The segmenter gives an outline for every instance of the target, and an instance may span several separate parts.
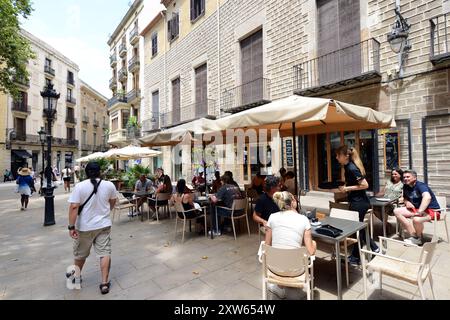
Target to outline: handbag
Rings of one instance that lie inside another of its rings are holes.
[[[95,187],[93,191],[88,198],[78,209],[78,216],[80,215],[85,206],[90,200],[96,192],[97,191],[98,191],[98,188],[102,180],[101,179],[97,185],[97,190],[96,189],[95,191]]]
[[[314,230],[319,234],[335,238],[341,235],[343,232],[342,230],[337,228],[330,225],[324,225]]]

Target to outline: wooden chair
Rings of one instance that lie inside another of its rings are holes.
[[[197,209],[186,210],[185,211],[183,206],[180,201],[176,201],[174,204],[176,210],[175,233],[175,238],[176,240],[177,232],[177,228],[178,220],[183,220],[183,226],[182,243],[184,243],[185,234],[186,226],[186,222],[189,221],[195,220],[199,218],[204,218],[205,237],[207,237],[207,226],[206,211],[206,207],[202,207],[203,214],[195,217],[193,218],[188,218],[186,217],[186,213],[193,212],[197,211]],[[179,214],[183,216],[183,218],[180,218]]]
[[[113,211],[112,223],[114,223],[116,214],[118,214],[119,216],[119,222],[120,220],[120,216],[122,210],[128,209],[128,213],[133,213],[136,206],[136,204],[129,200],[125,197],[119,192],[117,192],[117,200],[115,205]]]
[[[432,242],[426,243],[422,247],[414,246],[408,246],[404,254],[408,255],[407,251],[415,251],[420,254],[418,261],[407,260],[397,256],[391,256],[386,254],[388,247],[388,243],[393,244],[397,244],[402,247],[406,246],[404,242],[395,240],[390,238],[379,237],[382,248],[381,253],[377,253],[370,251],[361,248],[361,254],[363,273],[364,296],[367,301],[367,272],[379,272],[379,289],[382,290],[382,278],[383,274],[392,278],[418,286],[420,294],[423,300],[426,300],[423,284],[428,279],[430,284],[433,300],[435,296],[433,289],[433,283],[431,271],[431,261],[433,257],[437,242],[433,240]],[[376,257],[369,262],[366,261],[365,254]]]
[[[229,217],[224,217],[226,218],[230,218],[232,222],[232,226],[235,240],[237,239],[236,236],[235,220],[242,219],[246,219],[248,234],[250,237],[250,230],[248,217],[247,210],[247,199],[235,199],[233,202],[232,208],[217,206],[216,207],[216,217],[217,215],[217,208],[221,208],[225,210],[231,211],[231,216]],[[243,211],[243,213],[239,215],[235,216],[235,211]]]
[[[313,300],[314,278],[314,271],[313,267],[314,257],[309,257],[306,248],[302,247],[303,248],[286,249],[276,248],[264,244],[262,254],[262,282],[263,280],[262,288],[263,300],[267,300],[267,284],[269,283],[282,286],[306,289],[307,297],[308,300]]]

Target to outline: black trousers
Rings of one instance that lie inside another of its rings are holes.
[[[359,221],[362,222],[364,221],[364,218],[367,213],[367,212],[370,207],[370,202],[367,200],[363,200],[359,201],[351,201],[350,204],[350,210],[353,211],[357,211],[359,214]],[[360,241],[361,247],[365,244],[366,240],[366,229],[364,229],[360,231]],[[355,257],[359,258],[360,256],[359,252],[359,248],[355,245],[353,248],[352,255]],[[377,249],[378,247],[375,242],[371,238],[370,240],[370,246],[372,250],[373,251]]]

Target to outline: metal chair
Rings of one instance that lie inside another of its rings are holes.
[[[235,240],[237,239],[236,236],[235,222],[233,221],[240,219],[246,219],[248,234],[250,237],[250,230],[248,217],[247,210],[247,200],[246,198],[244,199],[235,199],[233,202],[232,208],[224,207],[220,206],[216,206],[216,217],[217,215],[217,208],[221,208],[225,210],[231,211],[231,216],[229,217],[224,217],[226,218],[230,218],[232,222],[232,226]],[[235,211],[243,211],[243,214],[241,214],[237,216],[235,216]]]
[[[155,198],[153,199],[155,202],[156,217],[158,222],[159,222],[159,209],[163,207],[164,213],[168,214],[168,215],[171,220],[171,214],[169,206],[169,201],[172,195],[171,193],[156,193]]]
[[[118,214],[119,216],[119,222],[120,220],[120,216],[122,210],[128,209],[128,213],[133,213],[136,206],[136,204],[132,202],[125,197],[119,192],[117,192],[117,200],[115,205],[113,209],[113,212],[112,223],[114,223],[116,214]]]
[[[202,211],[203,209],[203,214],[192,218],[188,218],[186,217],[186,213],[194,212],[199,211],[196,209],[186,210],[185,211],[183,206],[180,201],[176,201],[174,204],[176,211],[175,232],[175,238],[176,240],[177,232],[177,228],[178,220],[183,220],[183,226],[182,243],[184,243],[185,233],[186,227],[186,223],[189,219],[189,221],[195,220],[199,218],[204,218],[205,237],[207,237],[207,226],[206,211],[206,207],[201,207]],[[180,213],[183,217],[184,218],[180,218]]]

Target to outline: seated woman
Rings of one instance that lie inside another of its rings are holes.
[[[285,174],[284,187],[285,191],[286,191],[292,194],[295,194],[295,176],[294,172],[290,171]]]
[[[376,195],[378,197],[382,197],[394,200],[398,199],[402,202],[403,192],[403,170],[399,168],[396,168],[391,171],[391,175],[390,180],[387,181],[384,190]],[[395,208],[393,204],[389,204],[389,205],[385,207],[385,214],[393,215],[394,208]],[[379,207],[375,207],[374,213],[377,217],[377,218],[381,219],[381,210]]]
[[[148,203],[149,207],[152,211],[156,211],[155,204],[156,206],[156,195],[159,194],[172,194],[173,191],[172,184],[170,177],[164,174],[163,183],[159,185],[157,189],[155,191],[155,197],[148,200]],[[168,200],[159,200],[157,205],[166,205],[168,204]]]
[[[265,178],[259,173],[257,173],[256,176],[253,177],[252,182],[251,189],[254,189],[259,195],[263,193],[264,189],[264,184]]]
[[[222,187],[221,176],[220,178],[220,173],[221,172],[217,171],[215,173],[215,180],[213,181],[212,188],[212,193],[215,194],[219,191],[218,190]]]
[[[316,251],[316,242],[312,240],[311,229],[310,223],[306,216],[300,214],[296,211],[297,207],[297,202],[292,194],[288,192],[278,192],[273,195],[273,199],[280,209],[281,211],[270,215],[267,225],[265,243],[268,245],[278,248],[300,248],[303,244],[310,255],[314,255]],[[285,290],[275,285],[269,285],[267,288],[281,298],[285,297]]]
[[[194,193],[186,186],[186,182],[184,179],[180,179],[177,184],[176,189],[176,193],[172,195],[170,202],[172,206],[176,203],[178,203],[182,205],[185,211],[188,211],[185,215],[187,219],[192,219],[197,217],[201,215],[202,213],[198,204],[194,202]],[[196,220],[197,225],[201,228],[197,229],[200,233],[204,232],[203,220],[200,218]],[[179,218],[183,219],[183,215],[181,212],[177,212]],[[198,209],[194,211],[189,211],[193,209]]]

